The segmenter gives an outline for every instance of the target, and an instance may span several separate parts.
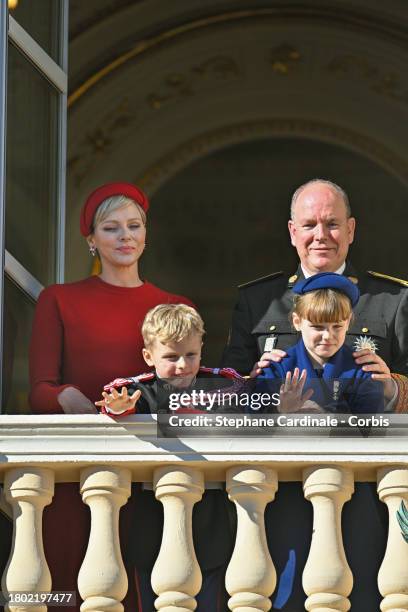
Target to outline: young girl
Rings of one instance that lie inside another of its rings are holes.
[[[281,380],[279,412],[314,411],[325,411],[343,413],[368,413],[383,412],[385,399],[389,401],[393,398],[395,390],[391,376],[382,382],[372,380],[371,375],[355,363],[351,349],[344,344],[346,336],[353,315],[352,308],[358,303],[359,293],[357,286],[346,277],[335,273],[323,272],[298,282],[293,288],[295,295],[291,316],[294,327],[301,333],[301,339],[292,347],[287,350],[287,354],[280,363],[271,363],[257,379],[257,390],[276,387],[276,381]]]

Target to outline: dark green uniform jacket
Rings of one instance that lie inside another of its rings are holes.
[[[231,367],[244,374],[249,373],[264,351],[276,348],[284,350],[297,342],[299,336],[292,326],[289,317],[293,299],[292,288],[296,281],[304,277],[300,265],[297,272],[290,277],[281,271],[241,286],[239,292],[239,298],[233,313],[229,342],[223,354],[222,366]],[[361,293],[360,299],[354,310],[354,317],[346,339],[346,344],[354,349],[356,340],[361,336],[375,342],[378,354],[383,358],[392,372],[408,375],[408,282],[372,272],[357,273],[348,263],[343,273],[357,283]]]

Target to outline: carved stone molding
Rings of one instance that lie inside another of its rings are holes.
[[[408,106],[408,88],[403,82],[405,74],[402,76],[398,71],[394,69],[390,71],[381,66],[375,64],[367,58],[353,54],[342,54],[333,58],[327,63],[326,68],[329,73],[336,78],[343,78],[351,74],[356,76],[363,83],[367,84],[371,90],[377,94],[402,103]]]
[[[320,122],[298,119],[281,119],[249,122],[222,128],[208,133],[187,142],[163,158],[137,178],[137,182],[151,195],[167,180],[174,174],[201,157],[230,145],[251,140],[286,136],[291,137],[309,137],[315,140],[344,145],[374,161],[404,182],[408,183],[408,163],[380,143],[363,135],[343,127]]]
[[[243,22],[252,22],[269,20],[274,24],[281,22],[294,23],[301,23],[305,25],[320,23],[324,27],[334,27],[340,30],[353,30],[359,34],[363,32],[368,33],[375,38],[393,42],[406,49],[406,31],[403,24],[399,23],[397,18],[393,19],[378,12],[343,6],[339,7],[327,3],[303,6],[299,5],[288,5],[268,7],[259,7],[241,10],[232,10],[228,12],[209,14],[197,14],[196,18],[186,22],[179,21],[176,26],[160,32],[150,37],[136,39],[133,45],[124,50],[119,39],[116,48],[123,50],[112,58],[107,64],[88,74],[87,78],[70,94],[68,102],[69,106],[74,104],[91,89],[112,73],[134,59],[156,47],[182,37],[186,34],[224,25],[225,27]]]
[[[338,7],[331,1],[321,4],[314,2],[307,6],[286,4],[234,10],[219,12],[209,4],[205,15],[195,6],[188,19],[176,18],[171,26],[163,27],[156,15],[149,16],[155,35],[140,34],[136,26],[123,48],[117,32],[118,43],[96,68],[87,68],[87,78],[69,95],[70,117],[69,179],[79,192],[104,163],[114,168],[130,134],[134,143],[146,143],[146,132],[155,133],[157,152],[143,161],[140,154],[134,172],[137,178],[142,171],[146,185],[155,184],[161,174],[169,176],[168,167],[182,168],[185,164],[176,160],[182,156],[191,161],[200,157],[199,148],[205,153],[218,149],[210,141],[218,141],[220,147],[243,141],[243,130],[251,138],[279,135],[299,136],[310,135],[327,142],[345,145],[365,155],[405,181],[407,163],[398,158],[404,148],[404,134],[393,125],[405,124],[408,98],[408,87],[403,70],[407,60],[406,33],[396,15],[392,19],[392,10],[385,16],[378,10],[346,6]],[[181,114],[186,116],[185,125],[176,125],[173,135],[167,127],[178,120]],[[291,119],[270,119],[286,114],[295,118],[296,125],[287,126]],[[162,157],[167,145],[171,148],[173,139],[176,150]],[[372,140],[359,134],[360,130],[375,135]],[[260,128],[247,122],[252,114]],[[275,121],[273,128],[261,126],[267,121]],[[197,136],[197,126],[209,133]],[[203,106],[214,120],[211,126]],[[129,18],[130,5],[123,15]],[[261,110],[262,100],[269,102]],[[330,124],[338,120],[339,127]]]
[[[272,70],[278,74],[285,75],[289,74],[302,58],[302,56],[299,50],[290,44],[283,43],[271,50],[270,59]]]
[[[164,78],[159,91],[147,94],[147,104],[154,110],[158,110],[163,106],[169,102],[181,98],[192,96],[198,93],[197,83],[201,80],[206,79],[210,79],[218,81],[228,81],[241,73],[241,69],[237,63],[233,58],[226,56],[211,57],[204,62],[189,68],[183,73],[173,73],[166,76]]]

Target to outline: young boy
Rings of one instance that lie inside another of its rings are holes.
[[[155,307],[146,315],[142,328],[144,342],[143,357],[148,365],[154,367],[154,372],[133,377],[116,379],[104,387],[103,400],[96,403],[104,413],[116,416],[134,413],[147,413],[170,412],[169,399],[172,394],[204,390],[204,401],[202,405],[183,406],[180,411],[206,410],[208,401],[213,410],[237,410],[234,406],[222,405],[222,392],[239,393],[246,381],[233,370],[204,368],[200,364],[204,325],[200,316],[194,309],[183,304],[164,304]],[[222,612],[228,608],[225,602],[224,576],[226,567],[232,553],[234,538],[234,514],[224,492],[220,489],[205,490],[202,501],[195,505],[193,518],[195,550],[203,575],[203,586],[197,598],[199,612]],[[135,567],[136,590],[138,598],[139,612],[151,612],[154,608],[155,596],[150,585],[150,575],[159,551],[163,524],[161,504],[155,500],[153,492],[144,490],[137,496],[133,518],[133,530],[127,539],[126,564]],[[214,393],[221,403],[214,407]]]
[[[390,375],[381,382],[371,379],[371,373],[356,365],[350,348],[343,344],[352,318],[352,308],[358,303],[359,293],[357,286],[346,277],[335,273],[322,272],[298,282],[293,288],[295,295],[292,317],[293,324],[297,331],[301,333],[301,339],[292,347],[287,350],[287,355],[278,363],[271,363],[257,379],[258,388],[273,385],[273,380],[282,379],[283,383],[280,389],[280,412],[295,412],[301,409],[323,410],[332,412],[375,413],[384,411],[384,399],[391,401],[396,390]],[[372,341],[372,350],[375,351],[375,343]]]
[[[144,343],[143,356],[148,366],[155,367],[153,372],[128,378],[119,378],[106,385],[102,394],[104,399],[96,403],[105,414],[122,415],[134,413],[147,413],[170,412],[169,397],[174,394],[189,393],[193,399],[191,404],[180,408],[179,412],[206,410],[208,408],[224,411],[239,411],[235,405],[223,405],[222,396],[223,389],[229,394],[239,393],[245,385],[245,379],[228,367],[224,369],[200,367],[204,330],[204,323],[196,310],[183,304],[163,304],[157,306],[148,312],[143,323],[142,332]],[[199,396],[205,400],[198,405],[191,391],[205,391]],[[214,405],[214,395],[221,400],[221,404]]]

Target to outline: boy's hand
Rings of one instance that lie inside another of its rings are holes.
[[[122,387],[121,392],[119,392],[115,389],[112,389],[111,393],[102,392],[103,400],[95,402],[95,406],[105,407],[110,412],[114,414],[121,414],[134,408],[141,395],[141,390],[136,390],[130,397],[126,387]]]
[[[304,395],[302,395],[307,376],[307,373],[305,369],[300,373],[299,368],[295,368],[293,374],[289,371],[286,375],[285,381],[280,388],[280,403],[278,409],[279,413],[293,413],[307,410],[307,403],[313,393],[312,389],[307,390]],[[313,412],[318,411],[312,407],[309,411]]]

